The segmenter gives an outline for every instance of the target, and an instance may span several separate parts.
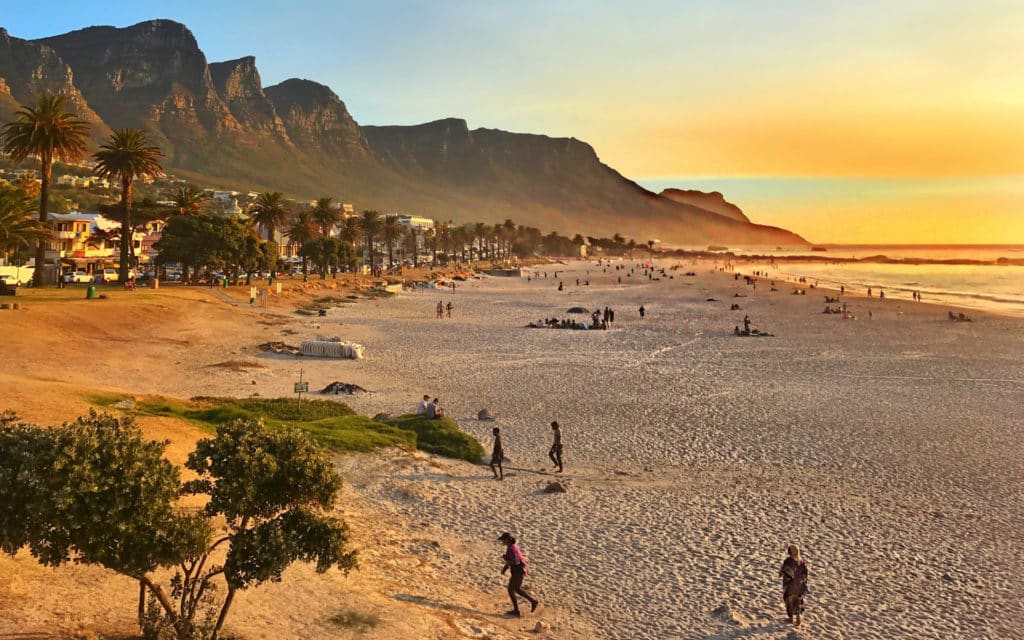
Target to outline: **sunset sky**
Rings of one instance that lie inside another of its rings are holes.
[[[0,24],[17,37],[35,38],[96,24],[126,25],[159,16],[187,23],[212,62],[254,54],[266,85],[297,75],[327,83],[344,99],[356,119],[362,124],[412,124],[449,116],[464,117],[471,125],[579,138],[593,145],[603,161],[646,186],[718,188],[758,222],[789,227],[815,242],[1024,243],[1024,3],[1019,0],[860,2],[640,1],[610,3],[576,0],[504,2],[292,2],[211,2],[111,1],[101,6],[57,1],[44,14],[33,0],[7,0]]]

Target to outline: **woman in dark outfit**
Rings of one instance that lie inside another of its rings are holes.
[[[506,545],[506,550],[503,557],[505,563],[501,572],[503,576],[507,570],[512,570],[507,588],[513,607],[506,615],[517,617],[521,615],[519,609],[517,595],[521,596],[530,602],[532,613],[540,603],[522,588],[522,584],[527,571],[525,559],[516,544],[516,540],[510,533],[505,532],[497,539]]]
[[[783,596],[790,623],[799,626],[801,622],[801,616],[804,610],[804,597],[807,591],[808,568],[800,554],[799,548],[794,544],[788,547],[788,556],[782,565],[779,574],[782,578]]]

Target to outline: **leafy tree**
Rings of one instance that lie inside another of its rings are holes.
[[[280,581],[284,569],[295,561],[315,562],[317,571],[324,572],[334,566],[346,572],[357,566],[356,553],[348,549],[348,527],[341,521],[322,512],[332,506],[342,483],[330,459],[303,433],[296,429],[269,430],[259,423],[239,421],[218,427],[215,438],[200,440],[185,466],[198,474],[199,478],[186,484],[186,491],[210,496],[203,513],[210,518],[224,518],[227,531],[213,546],[227,542],[228,546],[225,562],[208,570],[198,586],[193,583],[193,590],[201,589],[202,581],[223,572],[227,585],[227,594],[212,635],[215,639],[224,622],[237,591],[269,581]],[[206,556],[197,560],[198,575],[203,573]]]
[[[144,596],[149,593],[171,611],[179,639],[191,638],[191,622],[178,614],[167,594],[150,574],[158,568],[173,566],[201,553],[207,546],[212,532],[204,516],[182,514],[175,508],[181,489],[178,469],[162,456],[168,442],[147,441],[131,420],[93,413],[60,427],[41,429],[7,419],[0,426],[0,501],[6,516],[0,520],[0,549],[12,555],[25,546],[42,565],[57,566],[68,562],[96,564],[136,580],[140,586],[139,616],[142,623]]]
[[[26,255],[31,247],[52,237],[51,228],[34,219],[34,206],[32,200],[18,190],[9,188],[0,188],[0,257],[9,258]]]
[[[114,131],[110,137],[93,156],[95,163],[94,172],[101,177],[120,180],[121,186],[121,195],[120,199],[122,228],[120,247],[119,282],[124,283],[128,278],[130,252],[132,248],[133,227],[131,222],[132,190],[134,182],[137,178],[158,176],[163,173],[160,161],[163,155],[158,146],[152,145],[144,132],[136,129],[119,129]]]
[[[259,268],[269,260],[263,245],[268,244],[257,240],[246,222],[211,215],[171,216],[154,248],[159,252],[156,260],[157,264],[182,263],[183,277],[187,282],[189,272],[198,273],[204,268],[222,268],[235,274],[240,268],[248,274]]]
[[[311,259],[321,273],[321,279],[326,279],[330,267],[338,265],[339,261],[338,256],[340,247],[345,244],[336,238],[320,236],[313,239],[305,243],[300,250],[301,255]]]
[[[295,561],[314,562],[319,573],[335,566],[346,573],[357,566],[355,551],[348,549],[348,526],[325,512],[333,506],[341,481],[329,458],[303,433],[293,429],[269,430],[260,423],[240,421],[218,427],[216,437],[200,440],[185,465],[199,477],[182,485],[177,467],[162,457],[168,442],[146,441],[131,419],[93,413],[61,427],[43,429],[22,423],[7,411],[0,418],[0,549],[11,555],[26,547],[40,563],[53,567],[69,562],[99,565],[139,582],[138,618],[145,637],[171,637],[181,640],[217,639],[238,590],[281,579],[284,570]],[[206,506],[198,513],[184,513],[177,504],[182,493],[207,496]],[[153,575],[160,567],[176,569],[166,589]],[[217,608],[214,594],[222,580],[227,593]],[[206,623],[198,617],[209,613]]]
[[[15,162],[20,162],[32,156],[40,160],[39,221],[43,226],[49,226],[47,211],[53,162],[57,160],[66,162],[80,159],[85,154],[89,125],[75,114],[68,111],[66,96],[40,93],[35,106],[22,106],[15,114],[16,120],[6,124],[0,129],[3,151]],[[46,248],[46,238],[38,238],[36,246],[36,257],[33,284],[42,287]]]

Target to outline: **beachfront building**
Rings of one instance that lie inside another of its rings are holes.
[[[398,223],[404,226],[408,229],[414,228],[421,232],[428,229],[433,229],[435,225],[435,221],[432,219],[418,216],[402,214],[391,214],[395,215]]]
[[[46,265],[60,264],[62,270],[77,270],[94,273],[108,267],[115,267],[119,258],[120,222],[92,213],[71,212],[66,214],[49,213],[48,217],[53,225],[54,235],[47,245]],[[153,253],[152,244],[158,237],[158,229],[149,228],[134,231],[132,239],[134,253],[144,264]],[[57,275],[52,274],[51,282]]]

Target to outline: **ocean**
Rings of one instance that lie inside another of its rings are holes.
[[[812,255],[816,257],[857,258],[882,255],[895,259],[982,260],[992,264],[978,265],[853,263],[847,262],[778,262],[770,266],[770,273],[777,273],[784,278],[806,278],[821,285],[863,292],[870,286],[875,292],[884,288],[887,297],[911,300],[913,291],[919,291],[923,301],[1024,317],[1024,266],[999,265],[994,263],[1000,258],[1024,260],[1024,245],[827,245],[827,252],[801,252],[783,251],[757,252],[763,255],[793,256],[798,255]],[[749,265],[740,270],[749,271]]]

